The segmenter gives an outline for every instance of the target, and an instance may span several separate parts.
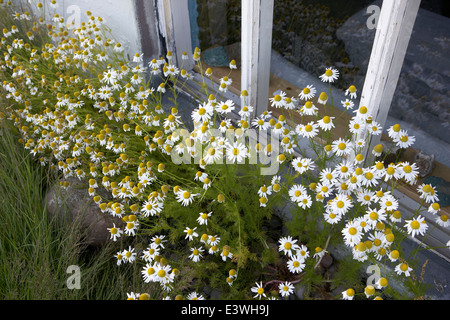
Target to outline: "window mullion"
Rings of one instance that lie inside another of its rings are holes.
[[[270,73],[273,10],[274,0],[243,0],[242,3],[241,21],[242,25],[241,40],[241,89],[248,91],[248,97],[240,103],[254,106],[254,114],[260,114],[264,111],[267,111],[268,105]]]
[[[413,26],[420,6],[420,0],[384,0],[381,10],[374,42],[364,85],[361,96],[360,106],[366,106],[373,119],[384,126],[397,84],[411,35]],[[370,158],[371,152],[376,145],[380,143],[381,136],[375,136],[371,135],[363,154],[366,159]]]
[[[182,61],[182,55],[185,50],[188,54],[191,50],[192,46],[190,23],[188,4],[188,0],[159,0],[158,3],[161,14],[160,28],[165,38],[167,50],[171,51],[174,57],[174,63],[179,66],[183,66],[184,69],[188,70],[192,70],[194,66],[193,60],[191,59]]]

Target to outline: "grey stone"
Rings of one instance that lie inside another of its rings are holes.
[[[333,257],[329,254],[325,254],[321,260],[320,262],[320,266],[325,269],[329,269],[332,265],[334,261]]]
[[[422,151],[423,150],[418,150],[420,151],[415,155],[415,162],[416,164],[419,168],[419,177],[421,178],[425,177],[431,173],[433,169],[435,157],[434,154],[429,155]]]
[[[294,293],[297,299],[300,300],[304,300],[307,289],[304,284],[300,282],[294,286]]]
[[[50,218],[56,218],[58,221],[68,223],[77,226],[84,234],[85,238],[84,240],[86,244],[94,246],[100,246],[105,244],[110,239],[110,234],[107,229],[113,226],[113,222],[117,226],[124,225],[120,218],[116,218],[106,213],[102,213],[98,205],[92,199],[88,192],[87,183],[84,183],[77,179],[64,179],[70,183],[67,189],[62,188],[58,182],[49,189],[44,200],[49,214]],[[108,197],[106,190],[103,196]]]

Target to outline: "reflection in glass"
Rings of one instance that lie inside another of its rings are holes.
[[[436,160],[450,167],[450,102],[450,34],[449,1],[444,0],[440,1],[422,1],[421,6],[415,23],[398,84],[388,116],[388,126],[397,123],[418,137],[413,148],[420,149],[429,155],[435,154]]]
[[[239,68],[241,29],[241,0],[189,0],[189,4],[191,21],[191,29],[195,30],[193,37],[196,44],[202,51],[202,58],[207,65],[217,67],[223,67],[228,66],[231,60],[235,58]]]
[[[351,85],[362,87],[374,36],[376,31],[367,27],[368,14],[366,9],[374,1],[350,0],[305,0],[301,1],[287,0],[275,1],[273,28],[273,41],[272,46],[282,57],[307,73],[316,77],[322,74],[327,67],[332,66],[339,69],[342,78],[334,85],[341,89],[346,89]]]

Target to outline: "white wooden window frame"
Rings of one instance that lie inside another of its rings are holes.
[[[359,106],[366,106],[371,117],[383,127],[386,122],[388,114],[397,85],[410,39],[412,31],[420,5],[421,0],[384,0],[381,9],[378,21],[377,28],[368,67],[362,92]],[[380,143],[381,136],[375,136],[371,135],[363,153],[365,159],[371,158],[371,152],[376,145]]]
[[[194,68],[194,64],[192,56],[192,45],[188,0],[155,0],[159,15],[159,19],[158,24],[160,33],[165,39],[167,51],[171,51],[174,60],[173,62],[178,66],[183,65],[183,69],[187,70],[191,70]],[[185,51],[190,59],[182,61],[182,56]]]
[[[421,0],[384,0],[381,8],[375,37],[364,85],[361,95],[360,106],[366,106],[375,121],[384,126],[397,84]],[[241,90],[247,90],[249,96],[239,102],[254,106],[254,116],[268,110],[268,105],[271,59],[274,0],[241,0]],[[188,0],[155,0],[160,16],[158,24],[161,33],[165,39],[167,50],[171,51],[174,57],[174,62],[188,70],[192,70],[194,66],[192,55],[192,44]],[[372,136],[364,153],[365,158],[368,158],[373,147],[380,142],[380,136]],[[181,54],[186,51],[189,55],[189,60],[181,61]]]
[[[241,104],[246,104],[254,107],[254,114],[258,115],[267,110],[268,106],[271,56],[272,44],[273,15],[274,5],[274,0],[243,0],[241,7],[241,86],[241,90],[247,90],[248,94],[248,98],[242,98]]]
[[[271,52],[274,0],[246,0],[242,2],[242,9],[241,13],[242,17],[241,50],[241,90],[247,90],[249,95],[245,102],[254,107],[254,114],[260,114],[268,109]],[[160,18],[158,23],[160,32],[165,39],[167,50],[171,51],[176,60],[173,61],[181,65],[181,55],[185,50],[189,55],[189,60],[183,62],[183,68],[187,70],[192,70],[194,66],[191,49],[192,45],[189,13],[188,6],[188,0],[155,0],[160,14]],[[240,104],[245,104],[242,99]]]

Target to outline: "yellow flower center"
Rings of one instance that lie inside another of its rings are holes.
[[[367,248],[365,243],[364,242],[360,242],[357,247],[357,248],[360,252],[364,252]]]
[[[396,259],[399,257],[399,251],[395,250],[393,250],[390,254],[391,258]]]
[[[367,172],[365,175],[365,178],[368,180],[372,180],[374,176],[373,175],[371,172]]]
[[[410,223],[411,228],[416,230],[420,228],[420,223],[417,221],[415,220]]]
[[[386,171],[387,174],[389,175],[393,175],[395,173],[395,169],[392,167],[388,167]]]
[[[328,97],[326,93],[324,92],[322,92],[319,97],[320,100],[325,101],[329,98]]]
[[[390,233],[386,235],[386,241],[391,242],[393,242],[395,237],[394,236],[392,233]]]
[[[158,276],[162,278],[163,276],[164,278],[166,274],[165,270],[159,270],[157,274],[158,274]]]
[[[372,285],[368,285],[365,289],[365,293],[370,296],[374,294],[375,293],[375,289]]]

